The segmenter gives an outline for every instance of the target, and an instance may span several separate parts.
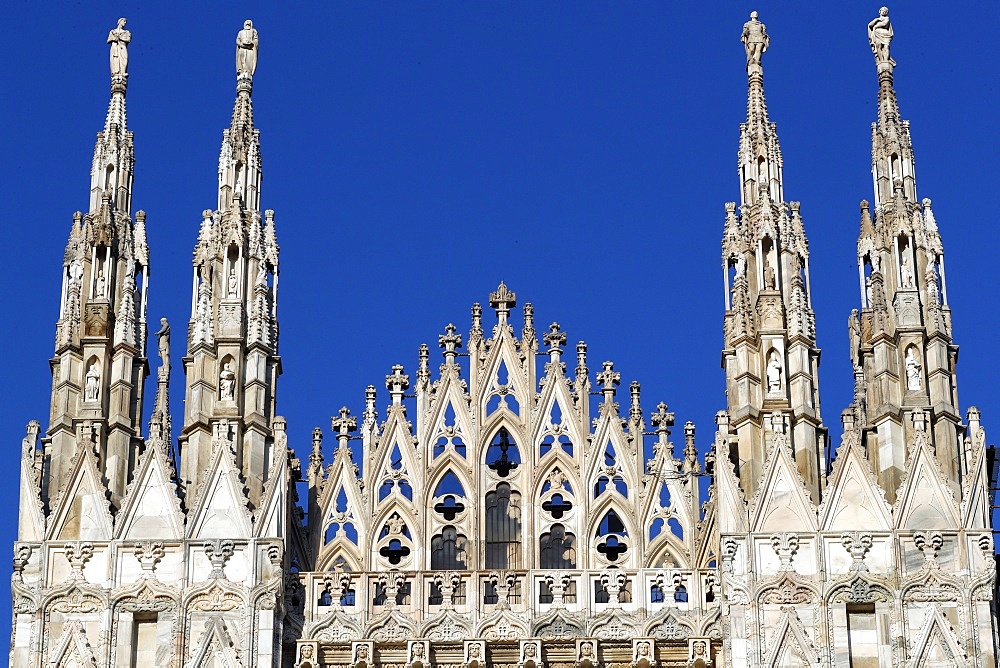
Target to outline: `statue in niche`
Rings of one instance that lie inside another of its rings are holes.
[[[746,258],[741,254],[736,258],[735,269],[735,280],[745,277],[746,273]]]
[[[84,399],[88,402],[94,402],[98,401],[99,395],[99,389],[100,374],[96,367],[96,363],[92,363],[87,372],[86,377]]]
[[[763,54],[769,46],[769,36],[767,35],[765,25],[758,20],[758,12],[752,11],[750,15],[750,21],[744,24],[741,39],[745,46],[748,70],[753,66],[760,67]]]
[[[870,277],[865,277],[865,287],[867,303],[870,308],[874,306],[873,302],[872,285]]]
[[[908,257],[904,255],[901,261],[900,271],[901,277],[901,288],[910,289],[914,287],[914,276],[912,268],[910,265]]]
[[[765,256],[764,263],[764,268],[763,272],[764,276],[764,290],[776,290],[776,274],[775,270],[768,261]]]
[[[551,485],[552,489],[563,489],[566,479],[566,477],[558,467],[555,467],[551,473],[548,479]]]
[[[636,659],[646,659],[650,658],[651,654],[650,649],[650,645],[648,641],[642,641],[638,643],[636,650]]]
[[[220,376],[220,399],[226,401],[230,401],[234,400],[235,382],[236,377],[232,367],[231,362],[226,362]]]
[[[914,347],[909,347],[905,357],[905,369],[907,386],[907,390],[918,391],[921,389],[921,384],[920,375],[922,367],[914,351]]]
[[[881,268],[881,257],[877,252],[873,252],[870,259],[871,261],[872,273],[876,273],[880,272]]]
[[[237,44],[236,63],[237,75],[245,73],[252,77],[256,69],[259,43],[258,34],[254,28],[251,20],[246,20],[241,31],[238,32],[236,43]]]
[[[83,267],[80,260],[76,259],[71,264],[69,268],[69,281],[70,285],[80,285],[83,274]]]
[[[368,646],[363,644],[357,646],[356,655],[356,661],[360,662],[368,660]]]
[[[99,270],[95,286],[95,298],[105,298],[106,281],[103,270]]]
[[[853,366],[857,366],[859,359],[859,349],[861,337],[861,326],[859,317],[859,313],[857,309],[852,309],[848,323],[849,327],[850,345],[849,351]]]
[[[113,77],[127,75],[128,61],[127,46],[131,40],[131,32],[125,29],[126,19],[121,17],[117,23],[117,27],[110,31],[107,42],[111,45],[110,54],[110,63],[111,73]]]
[[[158,350],[162,367],[168,369],[170,368],[170,355],[169,351],[170,339],[170,328],[166,318],[161,318],[160,322],[161,326],[160,330],[156,332],[158,343]]]
[[[896,64],[890,57],[889,52],[890,43],[893,37],[893,30],[889,19],[887,7],[880,7],[879,15],[868,24],[868,38],[879,69],[885,67],[891,70]]]
[[[416,661],[424,659],[424,647],[422,643],[414,643],[411,647],[411,661]]]
[[[780,394],[782,369],[781,361],[778,352],[772,349],[766,368],[767,390],[768,394]]]
[[[232,268],[228,277],[228,297],[235,297],[237,294],[238,279],[235,273],[235,268]]]

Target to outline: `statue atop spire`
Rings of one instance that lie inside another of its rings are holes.
[[[879,11],[879,16],[868,23],[868,37],[877,65],[878,71],[886,70],[891,73],[896,64],[890,57],[889,50],[893,35],[893,30],[888,15],[889,9],[883,6]]]
[[[755,10],[750,13],[750,20],[744,24],[741,39],[745,46],[747,57],[747,71],[748,75],[756,74],[761,76],[762,72],[761,60],[769,45],[769,37],[766,32],[766,26],[758,20],[758,14]]]
[[[243,29],[238,32],[237,38],[236,67],[238,76],[245,73],[252,78],[254,74],[257,64],[258,48],[259,43],[257,31],[253,27],[252,21],[248,19],[244,23]]]
[[[110,31],[107,42],[111,45],[110,50],[110,66],[112,77],[127,77],[128,59],[127,47],[131,40],[131,32],[125,29],[126,19],[121,17],[117,23],[117,27]]]

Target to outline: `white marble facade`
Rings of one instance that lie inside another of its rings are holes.
[[[764,56],[771,40],[755,12],[745,26],[749,112],[739,142],[739,202],[726,203],[722,256],[727,288],[723,338],[728,406],[717,415],[713,447],[701,458],[688,422],[673,441],[674,417],[663,402],[644,409],[638,382],[626,386],[613,362],[593,363],[556,323],[537,330],[534,310],[503,283],[472,311],[468,330],[449,325],[438,337],[440,360],[422,345],[417,368],[390,367],[383,390],[369,386],[359,415],[341,408],[325,446],[322,429],[294,456],[273,402],[280,370],[277,329],[278,246],[274,211],[261,210],[260,140],[250,103],[259,37],[249,20],[237,36],[237,88],[232,125],[223,132],[217,208],[205,209],[194,253],[192,311],[186,332],[184,416],[175,441],[169,408],[170,326],[161,320],[156,390],[148,425],[141,424],[147,341],[145,213],[131,214],[132,142],[125,115],[130,35],[122,19],[111,33],[112,101],[95,150],[90,209],[75,215],[64,262],[50,426],[30,422],[22,447],[19,535],[14,548],[12,666],[177,666],[649,668],[660,666],[995,666],[997,641],[996,570],[989,512],[985,435],[978,410],[954,407],[955,357],[944,279],[944,249],[929,199],[917,200],[912,143],[893,88],[892,29],[887,9],[868,25],[878,79],[878,118],[873,131],[874,203],[862,202],[858,250],[860,306],[849,318],[856,393],[842,417],[843,437],[832,447],[819,410],[818,351],[809,290],[809,256],[801,205],[785,199],[781,150],[764,98]],[[125,370],[129,383],[110,383],[111,368]],[[699,492],[698,477],[711,477],[707,499]],[[308,483],[308,497],[295,496],[296,480]]]

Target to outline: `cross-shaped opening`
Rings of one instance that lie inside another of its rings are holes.
[[[465,509],[465,505],[457,500],[454,496],[447,496],[439,503],[434,506],[434,510],[442,515],[446,521],[453,521],[455,517]]]
[[[560,494],[555,494],[547,501],[542,504],[542,509],[547,512],[555,519],[561,519],[573,506],[571,502],[567,500]]]
[[[398,565],[402,559],[410,554],[411,550],[403,544],[397,539],[393,539],[387,545],[380,549],[379,553],[388,560],[391,565]]]
[[[611,562],[616,562],[620,556],[624,554],[628,550],[628,546],[622,543],[617,537],[612,535],[607,538],[604,543],[600,544],[597,548],[598,552],[604,555],[607,560]]]
[[[520,462],[519,452],[516,445],[512,440],[506,428],[501,428],[491,443],[487,457],[487,466],[499,476],[505,478],[515,469],[519,466]]]

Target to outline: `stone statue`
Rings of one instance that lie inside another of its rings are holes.
[[[236,42],[237,46],[236,61],[237,75],[245,73],[252,77],[256,69],[259,43],[257,31],[253,27],[252,20],[246,20],[242,30],[238,33]]]
[[[412,645],[411,654],[411,660],[424,659],[424,647],[422,643],[416,643]]]
[[[592,642],[586,641],[582,643],[581,642],[580,651],[581,658],[588,658],[593,656],[593,647]]]
[[[914,288],[914,275],[907,256],[905,254],[902,258],[900,269],[901,279],[901,288]]]
[[[746,271],[746,258],[741,254],[736,258],[735,269],[735,280],[745,277]]]
[[[481,647],[477,644],[473,644],[469,646],[469,656],[470,660],[479,659],[481,654]]]
[[[524,659],[533,659],[537,654],[537,649],[536,645],[532,643],[524,646]]]
[[[220,399],[230,401],[234,400],[235,382],[235,374],[232,368],[231,362],[226,362],[220,376]]]
[[[767,365],[766,370],[767,388],[768,394],[775,394],[780,392],[781,384],[782,365],[777,351],[772,349]]]
[[[872,254],[870,259],[871,261],[872,272],[876,273],[881,271],[881,257],[877,251],[874,251]]]
[[[759,21],[757,11],[752,11],[750,15],[750,21],[744,24],[741,39],[745,46],[747,58],[747,68],[749,74],[752,70],[761,71],[761,57],[768,47],[769,39],[764,24]]]
[[[398,535],[402,533],[404,522],[396,513],[387,520],[387,524],[389,528],[389,535]]]
[[[849,327],[850,345],[849,351],[852,362],[852,365],[858,365],[859,351],[861,336],[861,327],[859,317],[859,313],[857,309],[853,309],[850,314],[848,323]]]
[[[96,280],[95,291],[95,298],[104,298],[105,296],[106,281],[103,270],[99,270],[98,275]]]
[[[356,660],[361,661],[368,659],[368,645],[357,645]]]
[[[776,275],[775,271],[766,258],[764,260],[764,286],[765,290],[776,290]]]
[[[868,23],[868,38],[879,70],[884,69],[892,70],[896,63],[890,58],[889,51],[890,44],[893,37],[893,30],[888,15],[888,7],[882,7],[879,11],[879,16]]]
[[[638,644],[636,653],[638,658],[645,658],[650,656],[650,649],[649,642],[643,641]]]
[[[237,277],[235,273],[235,267],[230,272],[228,279],[228,295],[231,297],[235,297],[237,294],[237,289],[238,281]]]
[[[906,353],[905,360],[905,370],[906,374],[907,390],[915,391],[919,391],[921,387],[920,372],[921,374],[921,365],[914,351],[914,347],[909,347]]]
[[[170,343],[170,328],[166,318],[160,318],[161,328],[156,334],[158,341],[158,349],[162,367],[169,369],[170,365],[169,347]]]
[[[100,374],[96,367],[96,363],[92,363],[87,371],[86,378],[84,398],[86,402],[98,402],[100,386],[99,388]]]
[[[866,300],[869,307],[873,307],[873,298],[871,278],[866,276],[865,281]]]
[[[110,54],[110,65],[112,77],[121,76],[127,76],[128,61],[127,46],[131,40],[131,33],[124,28],[126,22],[126,18],[120,18],[117,23],[117,27],[111,30],[108,37],[107,43],[111,45]]]

